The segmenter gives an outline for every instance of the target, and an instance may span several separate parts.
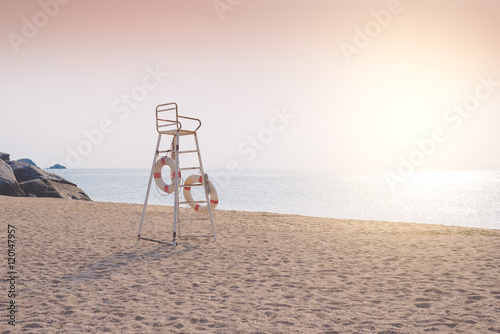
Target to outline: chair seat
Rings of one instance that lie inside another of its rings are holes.
[[[191,135],[196,133],[196,131],[192,131],[188,130],[179,129],[179,135],[182,136],[187,135]],[[177,129],[170,129],[172,130],[157,131],[162,134],[171,135],[175,136],[177,132]]]

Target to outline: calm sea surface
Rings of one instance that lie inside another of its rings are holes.
[[[496,229],[500,229],[500,172],[421,172],[404,183],[392,188],[382,174],[355,176],[338,176],[323,172],[275,171],[242,171],[236,176],[229,178],[217,177],[223,170],[206,170],[215,182],[219,198],[219,209],[228,210],[258,211],[324,217],[388,221],[428,223]],[[67,170],[51,170],[82,188],[94,201],[132,203],[144,203],[149,176],[149,170],[135,169],[69,169]],[[157,190],[153,183],[149,203],[173,205],[173,195],[166,196]],[[202,199],[200,194],[193,193],[194,199]]]

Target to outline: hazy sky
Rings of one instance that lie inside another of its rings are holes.
[[[69,152],[84,152],[73,166],[80,168],[149,168],[156,141],[154,109],[158,104],[176,101],[182,114],[201,118],[203,122],[199,135],[205,167],[222,169],[231,160],[243,168],[312,169],[337,171],[395,171],[406,163],[418,169],[500,169],[500,157],[497,146],[500,142],[500,2],[496,0],[376,0],[219,0],[156,0],[56,1],[0,0],[0,29],[2,36],[0,50],[0,151],[11,153],[13,159],[29,157],[43,168],[56,163],[70,164]]]

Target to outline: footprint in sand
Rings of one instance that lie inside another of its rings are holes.
[[[431,303],[428,303],[432,300],[424,298],[423,298],[419,298],[414,301],[419,302],[415,304],[415,307],[420,308],[429,308],[431,307]]]
[[[477,295],[472,295],[474,296],[469,296],[467,297],[467,301],[464,303],[469,304],[474,303],[483,299],[484,299],[484,297]]]
[[[433,305],[429,302],[435,301],[436,300],[425,298],[419,298],[415,299],[416,305],[415,303],[415,307],[420,308],[429,308]]]
[[[430,308],[431,306],[431,304],[429,303],[418,303],[414,305],[418,308]]]

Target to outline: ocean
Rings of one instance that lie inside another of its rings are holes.
[[[401,184],[391,187],[383,174],[341,176],[326,172],[244,170],[229,178],[223,170],[207,170],[209,177],[215,183],[219,199],[218,209],[267,212],[323,217],[385,221],[426,223],[494,229],[500,229],[500,172],[492,171],[472,171],[450,172],[446,171],[420,172]],[[69,169],[65,170],[49,170],[75,183],[95,201],[127,203],[144,203],[150,171],[146,169]],[[148,204],[174,205],[173,194],[166,195],[155,187],[153,183]],[[195,199],[202,199],[202,194],[192,191]]]

